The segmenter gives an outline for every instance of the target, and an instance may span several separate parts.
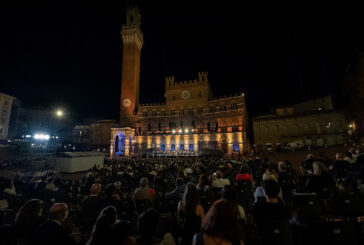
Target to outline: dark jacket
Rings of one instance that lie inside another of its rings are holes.
[[[65,229],[59,224],[53,221],[49,220],[39,226],[34,233],[33,244],[40,245],[69,245],[74,244],[73,240],[71,238],[67,233]]]

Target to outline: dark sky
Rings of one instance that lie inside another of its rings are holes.
[[[252,116],[267,111],[272,106],[291,103],[301,99],[336,93],[336,85],[351,58],[364,50],[364,23],[363,6],[349,6],[345,8],[279,8],[273,5],[259,6],[240,1],[198,4],[185,1],[170,1],[162,3],[144,0],[139,2],[142,13],[142,28],[145,43],[142,50],[140,103],[163,101],[165,75],[174,75],[177,81],[196,79],[198,71],[208,71],[210,82],[216,96],[244,91],[247,96],[248,110]],[[89,117],[110,118],[118,119],[119,109],[122,51],[120,29],[125,17],[125,2],[111,3],[84,1],[54,1],[53,6],[33,1],[27,1],[22,4],[1,6],[0,15],[1,36],[0,41],[0,91],[18,97],[25,106],[41,105],[52,108],[63,107],[77,120]]]

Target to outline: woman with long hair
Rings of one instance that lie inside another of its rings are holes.
[[[204,218],[201,225],[201,231],[194,236],[192,245],[199,245],[203,244],[208,245],[212,244],[229,245],[244,245],[244,242],[240,239],[239,230],[239,225],[237,217],[238,217],[239,213],[237,206],[228,201],[224,199],[220,199],[213,204]]]
[[[31,199],[24,203],[22,207],[19,210],[15,218],[15,232],[18,240],[20,244],[30,244],[33,233],[39,224],[43,223],[44,219],[42,215],[43,213],[43,202],[38,199]]]
[[[186,187],[183,199],[183,201],[179,202],[178,207],[178,215],[181,225],[183,229],[182,240],[181,244],[191,244],[193,236],[196,232],[199,232],[200,228],[201,221],[204,216],[204,210],[200,203],[199,195],[196,188],[196,185],[192,183],[188,183]]]
[[[111,206],[106,206],[101,212],[96,221],[92,232],[91,237],[87,243],[87,245],[109,244],[117,244],[118,242],[119,241],[114,241],[113,230],[114,230],[117,219],[117,212],[115,207]]]

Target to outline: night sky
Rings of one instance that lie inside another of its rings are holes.
[[[238,92],[246,93],[248,111],[252,116],[268,111],[270,107],[295,102],[302,99],[337,93],[337,83],[342,76],[348,62],[357,54],[364,51],[364,7],[359,5],[342,8],[324,8],[314,9],[278,8],[273,5],[258,6],[240,1],[202,4],[174,1],[160,3],[138,0],[142,13],[142,30],[144,34],[144,43],[141,60],[141,80],[140,103],[164,101],[164,76],[174,75],[177,81],[197,79],[197,71],[208,71],[210,83],[216,96]],[[103,118],[118,119],[119,113],[122,49],[120,30],[125,17],[126,2],[107,4],[102,1],[59,1],[51,5],[27,0],[24,4],[2,6],[0,17],[1,36],[0,41],[0,91],[19,98],[24,106],[35,106],[40,105],[50,108],[62,107],[77,121],[87,118]]]

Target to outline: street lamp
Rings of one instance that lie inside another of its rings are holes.
[[[61,110],[57,110],[56,113],[57,118],[58,117],[62,117],[63,115],[63,111]]]

